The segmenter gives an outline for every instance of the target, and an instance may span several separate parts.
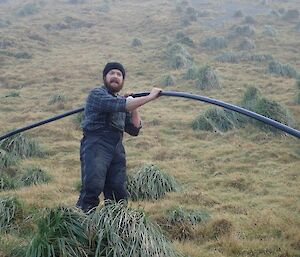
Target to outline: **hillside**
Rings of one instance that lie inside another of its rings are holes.
[[[225,1],[193,0],[188,1],[130,0],[25,0],[0,0],[0,134],[73,109],[83,106],[89,90],[102,83],[101,76],[104,65],[109,61],[118,61],[125,65],[127,74],[123,93],[148,91],[153,87],[203,95],[237,105],[243,105],[248,88],[256,88],[263,99],[271,105],[270,112],[281,110],[288,125],[300,130],[300,54],[300,2],[295,0],[252,1],[240,0]],[[192,124],[200,114],[205,121],[211,121],[203,116],[204,112],[214,107],[199,102],[169,97],[161,97],[139,109],[144,123],[139,137],[124,136],[124,144],[126,148],[128,173],[133,174],[145,164],[154,164],[175,178],[180,185],[180,191],[167,194],[164,198],[152,201],[129,202],[130,207],[142,209],[152,222],[159,224],[172,245],[185,256],[198,257],[218,256],[300,257],[300,192],[299,187],[300,139],[270,129],[248,120],[239,126],[229,120],[229,128],[223,129],[225,117],[215,117],[217,125],[207,130],[193,129]],[[53,208],[60,205],[75,206],[80,178],[79,144],[82,134],[75,115],[26,132],[24,135],[38,144],[44,154],[20,159],[11,165],[4,164],[4,154],[1,150],[0,185],[4,184],[3,174],[15,178],[31,166],[44,170],[53,179],[47,183],[13,188],[0,187],[0,197],[16,196],[22,204],[23,219],[8,231],[0,231],[0,257],[23,256],[13,250],[16,245],[26,246],[36,231],[34,215],[44,208]],[[169,211],[179,207],[205,213],[210,217],[196,224],[187,222],[170,224],[166,221]],[[206,66],[211,67],[209,75],[203,75]]]

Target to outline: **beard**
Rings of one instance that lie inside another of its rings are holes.
[[[120,92],[123,87],[124,81],[120,82],[121,81],[115,78],[110,79],[110,81],[107,81],[106,77],[104,80],[104,85],[108,88],[110,92],[115,93],[116,93]]]

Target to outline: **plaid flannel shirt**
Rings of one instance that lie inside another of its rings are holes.
[[[123,96],[114,95],[108,91],[107,87],[103,86],[101,87],[97,87],[91,90],[87,98],[84,115],[84,119],[81,125],[82,125],[83,130],[92,131],[96,131],[111,129],[116,129],[122,132],[124,131],[134,136],[138,135],[140,128],[136,128],[131,121],[131,114],[126,111],[126,98]]]

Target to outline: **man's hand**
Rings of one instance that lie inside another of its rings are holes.
[[[152,100],[153,100],[159,97],[160,92],[161,94],[162,89],[158,88],[154,88],[156,87],[152,88],[151,92],[150,92],[149,96],[151,99]]]
[[[133,95],[133,92],[127,92],[124,94],[124,98],[125,96],[126,98]]]

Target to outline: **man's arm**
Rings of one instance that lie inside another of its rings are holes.
[[[149,95],[142,97],[132,98],[128,101],[126,101],[126,110],[131,112],[138,108],[139,107],[151,101],[156,99],[159,95],[161,91],[161,89],[157,88],[153,88],[150,93]]]

